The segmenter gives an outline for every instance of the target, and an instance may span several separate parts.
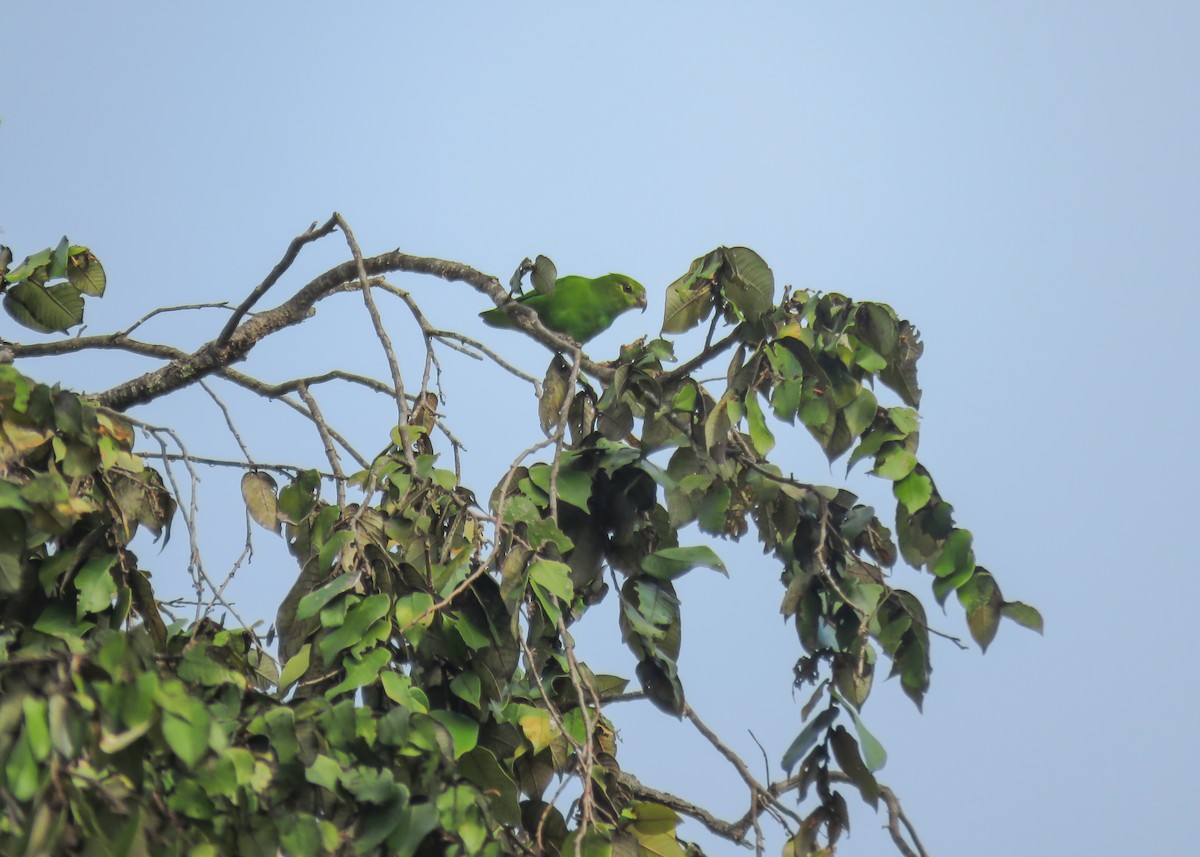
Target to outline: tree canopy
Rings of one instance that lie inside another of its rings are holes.
[[[391,252],[364,257],[340,215],[296,237],[277,266],[195,351],[138,339],[132,330],[19,344],[3,331],[0,381],[0,852],[109,854],[681,855],[701,852],[676,834],[685,817],[719,837],[763,849],[762,815],[785,829],[784,855],[832,854],[850,821],[847,794],[882,808],[899,853],[925,853],[895,794],[880,778],[887,755],[862,718],[880,666],[919,708],[930,688],[932,638],[925,598],[895,584],[898,561],[927,573],[933,604],[959,603],[976,644],[986,650],[1003,618],[1040,631],[1036,609],[1005,598],[919,456],[919,331],[885,304],[778,286],[768,264],[748,247],[720,247],[696,259],[666,291],[662,334],[625,345],[611,362],[596,362],[493,277],[461,263]],[[253,521],[284,539],[297,566],[270,632],[226,624],[223,585],[191,562],[196,614],[173,619],[130,545],[139,529],[166,540],[177,517],[192,540],[195,522],[180,483],[196,466],[174,429],[148,424],[128,411],[213,378],[289,403],[313,424],[328,460],[264,468],[246,456],[241,496]],[[700,568],[726,574],[721,541],[755,538],[781,578],[779,611],[798,633],[794,684],[805,691],[804,724],[789,747],[772,748],[782,775],[763,782],[691,710],[678,668],[685,624],[674,581]],[[458,349],[529,381],[538,396],[528,415],[530,444],[494,487],[463,485],[459,443],[439,408],[455,389],[441,380],[439,349]],[[608,710],[615,705],[654,705],[725,752],[748,795],[745,814],[728,820],[654,786],[655,758],[620,758]],[[323,298],[359,291],[389,373],[383,381],[339,371],[272,384],[233,368],[262,340],[307,320]],[[11,252],[0,251],[4,306],[13,321],[40,333],[64,332],[83,322],[85,298],[101,298],[107,284],[98,256],[65,240],[13,267]],[[386,279],[399,272],[438,278],[478,290],[553,356],[540,381],[465,333],[433,327],[415,296]],[[107,389],[78,394],[25,375],[32,358],[114,348],[159,360],[160,367]],[[863,466],[890,485],[897,504],[884,517],[845,488],[804,481],[773,463],[772,452],[805,432],[831,461]],[[387,392],[396,404],[395,424],[379,426],[379,453],[356,451],[322,412],[312,388],[335,381]],[[637,660],[635,677],[594,674],[573,641],[572,625],[605,598],[619,603],[619,636]],[[312,279],[271,309],[257,309],[308,243],[342,232],[352,258]],[[420,374],[400,366],[375,300],[402,301],[425,345]],[[517,290],[527,273],[543,295],[558,278],[548,258],[523,262],[510,282]],[[695,354],[675,354],[679,334],[704,332]]]

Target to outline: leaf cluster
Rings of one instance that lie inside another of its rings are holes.
[[[41,333],[63,332],[83,322],[85,296],[102,297],[106,286],[106,275],[98,259],[85,247],[71,245],[65,236],[55,248],[48,248],[28,257],[15,269],[9,268],[14,255],[8,247],[0,246],[0,287],[5,311],[22,326]]]
[[[777,295],[773,272],[752,249],[721,247],[697,259],[667,291],[665,335],[710,324],[702,351],[677,365],[671,338],[639,340],[604,367],[555,355],[545,376],[537,416],[553,454],[511,467],[484,505],[440,460],[432,436],[438,397],[424,392],[381,453],[346,480],[360,499],[330,503],[315,470],[299,470],[281,486],[260,469],[246,472],[241,489],[252,519],[284,539],[299,571],[277,614],[278,662],[253,632],[211,620],[174,621],[128,544],[139,526],[167,538],[176,505],[158,473],[134,455],[131,422],[77,395],[31,381],[11,367],[0,366],[0,793],[0,852],[117,854],[678,855],[699,853],[674,834],[683,811],[738,843],[767,809],[788,824],[787,854],[830,854],[851,820],[840,785],[849,783],[873,807],[887,792],[877,778],[888,757],[861,717],[881,662],[918,707],[931,686],[933,632],[921,598],[894,583],[898,559],[927,572],[937,604],[956,594],[976,643],[986,650],[1003,616],[1040,631],[1036,609],[1004,598],[918,456],[921,341],[915,328],[886,305],[802,290]],[[679,665],[686,649],[677,580],[699,567],[731,574],[711,543],[753,534],[779,573],[781,615],[798,633],[795,685],[811,691],[797,735],[779,762],[791,778],[768,789],[754,786],[745,823],[719,826],[694,807],[643,788],[621,768],[607,703],[640,695],[671,716],[692,718]],[[66,330],[50,299],[103,286],[103,271],[88,251],[64,243],[5,274],[6,305],[15,318],[40,330]],[[897,506],[889,523],[847,489],[797,481],[770,457],[799,425],[831,461],[864,462],[892,487]],[[594,674],[576,654],[571,625],[606,597],[618,599],[618,633],[635,657],[640,694],[626,694],[626,679]],[[554,785],[574,778],[582,787],[579,802],[564,808]],[[530,263],[539,292],[554,281],[553,262]],[[717,382],[698,380],[697,372],[719,358],[729,363]],[[791,788],[803,803],[804,815],[782,810],[779,796]]]

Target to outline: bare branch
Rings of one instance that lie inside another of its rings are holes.
[[[324,225],[318,228],[315,220],[305,232],[293,239],[282,258],[267,276],[236,309],[216,340],[217,346],[228,343],[238,325],[246,314],[288,269],[297,257],[303,246],[331,233],[336,226],[335,218],[331,218]]]
[[[258,462],[251,463],[226,459],[220,459],[191,455],[186,458],[193,463],[209,466],[227,467],[245,470],[252,469],[273,471],[286,475],[297,475],[309,468],[293,464],[274,464]],[[147,451],[135,451],[134,454],[142,458],[152,458],[168,461],[183,461],[185,457],[181,454]],[[335,475],[317,470],[318,475],[324,479],[333,480]]]
[[[205,392],[211,397],[221,411],[230,430],[235,440],[242,452],[248,462],[253,464],[253,459],[246,445],[236,427],[233,421],[232,416],[228,408],[207,383],[202,381],[200,385]]]

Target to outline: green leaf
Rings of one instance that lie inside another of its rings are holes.
[[[355,540],[355,533],[345,528],[331,533],[326,541],[321,546],[318,556],[318,570],[325,572],[331,570],[334,566],[344,548]]]
[[[489,804],[498,821],[507,824],[519,824],[521,819],[519,800],[520,794],[516,783],[510,775],[499,763],[494,753],[487,748],[478,746],[460,758],[457,772],[487,796]]]
[[[862,388],[853,401],[844,408],[844,415],[848,431],[852,436],[857,437],[874,422],[878,408],[877,400],[873,393],[868,388]]]
[[[376,622],[388,614],[391,607],[390,599],[386,594],[378,593],[366,598],[351,608],[340,625],[330,630],[317,644],[323,660],[326,664],[331,662],[335,654],[348,648],[371,641],[366,631]]]
[[[703,546],[664,548],[644,557],[641,562],[642,570],[652,577],[661,580],[672,580],[698,566],[709,568],[718,571],[728,577],[728,572],[723,562],[711,548]]]
[[[893,492],[898,501],[902,504],[911,516],[928,503],[933,494],[933,484],[931,478],[917,470],[913,470],[909,475],[894,483]]]
[[[338,780],[342,772],[341,766],[333,759],[326,755],[317,755],[306,768],[304,773],[306,781],[336,794]]]
[[[751,441],[758,455],[765,457],[774,447],[776,442],[773,434],[768,427],[756,393],[751,391],[746,394],[745,401]]]
[[[209,747],[210,718],[207,707],[200,700],[181,698],[173,705],[171,710],[164,709],[162,716],[161,729],[164,738],[171,749],[187,768],[193,768],[205,754]]]
[[[305,643],[297,653],[287,661],[280,678],[279,686],[281,693],[285,691],[305,674],[310,666],[311,654],[311,643]]]
[[[343,662],[345,670],[345,676],[341,682],[326,692],[326,697],[332,699],[340,694],[347,693],[374,682],[379,676],[381,670],[389,663],[391,655],[387,648],[380,647],[371,649],[360,658],[350,657]]]
[[[21,325],[41,333],[63,332],[83,321],[84,304],[78,290],[68,282],[46,287],[29,282],[21,282],[10,287],[4,297],[4,309]]]
[[[564,563],[551,560],[539,559],[530,565],[530,579],[558,598],[565,603],[569,604],[574,598],[574,589],[570,577],[570,566]]]
[[[450,686],[451,692],[460,698],[478,708],[482,708],[481,699],[481,681],[477,674],[468,672],[460,674],[453,679]]]
[[[52,747],[48,716],[48,706],[45,698],[28,695],[22,699],[25,733],[34,759],[41,763],[48,758]]]
[[[774,304],[774,275],[763,259],[754,251],[744,247],[722,248],[725,264],[719,272],[719,281],[727,298],[745,319],[753,319],[772,309]]]
[[[37,792],[41,767],[34,757],[27,735],[23,732],[10,751],[4,768],[9,792],[18,801],[29,801]]]
[[[66,275],[68,282],[83,295],[98,297],[103,296],[106,286],[106,274],[98,259],[85,247],[71,246]]]
[[[795,764],[806,755],[811,747],[815,745],[819,737],[819,733],[826,729],[835,719],[837,712],[836,707],[829,707],[817,714],[799,733],[785,752],[781,764],[785,771],[790,773]]]
[[[555,483],[558,498],[585,511],[588,511],[588,502],[592,488],[592,478],[588,472],[572,469],[568,466],[571,459],[564,456]],[[549,496],[550,488],[551,466],[540,462],[529,469],[529,480]]]
[[[453,711],[441,709],[430,710],[429,715],[446,728],[452,738],[455,758],[459,758],[476,747],[479,733],[479,723],[475,720]]]
[[[866,727],[853,707],[847,707],[859,737],[864,761],[867,767],[872,773],[880,770],[886,765],[887,755],[885,748]]]
[[[900,431],[907,435],[917,431],[919,427],[919,415],[914,409],[906,407],[897,406],[888,409],[889,418],[893,425]]]
[[[332,599],[355,586],[359,580],[359,575],[354,573],[349,573],[340,575],[319,588],[309,593],[300,599],[296,612],[296,620],[302,620],[307,619],[317,615]]]
[[[930,569],[936,576],[944,578],[964,571],[968,572],[974,570],[974,555],[971,548],[972,542],[971,532],[957,527],[947,537],[939,554],[932,564]]]
[[[876,460],[876,466],[873,472],[880,477],[895,481],[901,480],[912,472],[917,464],[916,456],[910,451],[897,444],[881,451]]]
[[[1006,602],[1001,609],[1001,614],[1005,617],[1040,634],[1044,633],[1044,623],[1040,612],[1035,608],[1021,602]]]
[[[70,247],[70,243],[66,236],[64,236],[54,250],[47,271],[47,279],[59,279],[65,277],[67,273],[68,254]]]
[[[84,564],[76,576],[74,583],[79,592],[79,598],[77,604],[77,617],[81,618],[88,613],[99,613],[108,609],[118,592],[118,587],[110,572],[118,558],[114,555],[102,554],[91,558]]]

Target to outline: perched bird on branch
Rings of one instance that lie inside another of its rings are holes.
[[[582,344],[606,330],[621,313],[638,306],[644,311],[647,305],[646,290],[640,283],[623,274],[608,274],[597,278],[566,276],[557,279],[551,293],[529,292],[514,300],[534,309],[543,325],[550,329],[568,336]],[[517,326],[502,306],[480,313],[486,324],[499,328],[513,328]]]

